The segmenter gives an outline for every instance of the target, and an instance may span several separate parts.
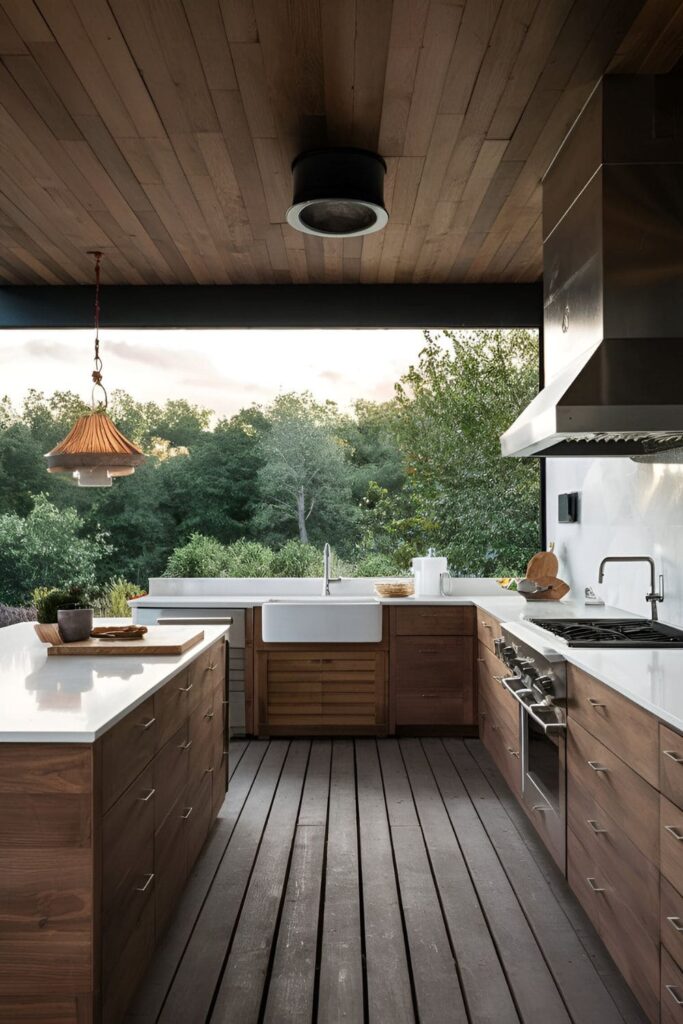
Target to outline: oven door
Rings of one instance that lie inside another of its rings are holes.
[[[564,730],[548,730],[522,705],[521,726],[522,794],[523,800],[536,827],[562,871],[566,869],[566,735]]]

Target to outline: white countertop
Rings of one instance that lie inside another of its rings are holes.
[[[525,620],[532,618],[648,618],[648,608],[640,617],[610,606],[594,607],[566,599],[560,602],[528,602],[518,595],[512,602],[507,598],[475,598],[475,604],[500,619],[510,631],[521,639],[534,644],[541,654],[547,651],[558,652],[569,662],[628,698],[666,723],[683,732],[683,649],[644,648],[616,649],[609,648],[595,649],[572,648],[560,639],[532,624],[526,625]]]
[[[0,629],[0,742],[32,742],[91,743],[162,686],[226,632],[226,627],[204,625],[204,640],[180,656],[137,656],[47,657],[47,646],[40,642],[31,623],[22,623]],[[122,624],[130,620],[98,620],[98,624]]]

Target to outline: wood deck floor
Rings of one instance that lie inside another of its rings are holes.
[[[480,1024],[641,1024],[645,1020],[592,928],[478,741],[427,739],[232,742],[230,794],[128,1018],[128,1024],[202,1024],[207,1021],[246,1024],[331,1024],[395,1024],[465,1022]]]

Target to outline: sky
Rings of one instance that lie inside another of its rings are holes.
[[[281,392],[310,391],[317,400],[333,400],[346,410],[356,398],[380,401],[392,398],[394,382],[417,360],[425,338],[420,330],[104,330],[100,334],[100,352],[103,363],[103,382],[109,391],[124,389],[140,402],[182,398],[211,409],[219,416],[230,415],[247,405],[268,403]],[[30,387],[49,394],[57,390],[73,390],[89,402],[93,353],[93,329],[85,330],[24,330],[0,331],[0,396],[7,394],[17,407]]]

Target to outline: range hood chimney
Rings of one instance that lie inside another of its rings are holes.
[[[679,76],[625,76],[607,76],[598,84],[563,143],[543,181],[544,290],[544,342],[546,386],[500,439],[504,456],[633,456],[648,461],[676,461],[665,452],[683,446],[683,79]]]

